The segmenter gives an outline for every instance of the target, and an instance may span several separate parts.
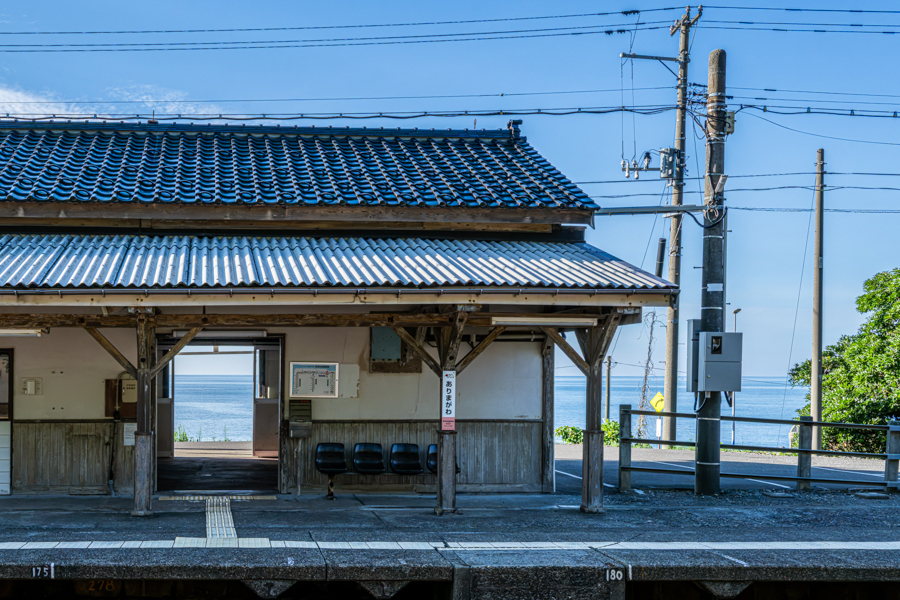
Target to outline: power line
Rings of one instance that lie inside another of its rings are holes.
[[[755,211],[772,212],[795,212],[799,213],[814,212],[814,208],[787,208],[765,207],[740,207],[730,206],[729,210]],[[824,212],[843,213],[874,214],[900,214],[900,209],[841,209],[825,208]]]
[[[709,9],[732,10],[746,10],[769,11],[800,12],[805,12],[859,14],[900,14],[900,10],[872,10],[850,9],[821,9],[799,8],[771,7],[724,6],[706,6],[705,4],[704,8]]]
[[[343,119],[375,119],[380,118],[405,120],[429,117],[512,116],[525,115],[563,116],[581,114],[608,114],[622,111],[645,115],[654,115],[676,109],[673,105],[646,105],[635,107],[591,107],[463,110],[445,111],[356,112],[302,113],[263,113],[259,114],[199,113],[187,114],[131,113],[96,113],[92,114],[80,113],[6,113],[6,117],[15,121],[40,122],[67,120],[128,121],[153,119],[160,121],[190,120],[207,122],[212,121],[286,121],[306,119],[322,120]]]
[[[524,17],[512,17],[485,19],[392,23],[344,25],[280,27],[203,29],[134,30],[76,31],[0,31],[0,35],[106,35],[129,34],[170,34],[193,33],[217,33],[283,31],[316,30],[370,28],[424,26],[506,22],[606,16],[618,15],[631,16],[643,12],[660,12],[680,9],[680,7],[641,9],[594,13],[586,13]]]
[[[807,190],[814,190],[816,185],[786,185],[782,186],[763,187],[753,188],[737,188],[726,190],[726,194],[741,192],[756,192],[798,189]],[[843,190],[889,191],[900,191],[900,187],[855,186],[828,186],[829,192]],[[602,195],[591,195],[590,198],[595,199],[614,199],[638,197],[655,197],[659,194],[649,193],[638,193],[634,194]],[[684,194],[704,194],[705,192],[684,190]]]
[[[632,29],[599,29],[590,31],[571,31],[556,33],[546,33],[506,35],[487,37],[479,37],[428,39],[390,39],[386,41],[350,41],[334,43],[295,43],[285,44],[279,43],[260,45],[234,46],[172,47],[160,47],[146,48],[142,47],[62,48],[0,49],[0,53],[71,53],[124,52],[159,52],[182,51],[243,50],[296,48],[365,46],[386,45],[438,43],[484,41],[535,38],[575,36],[604,34],[608,35],[633,33]],[[641,27],[641,30],[667,29],[668,26]],[[460,35],[478,36],[483,34],[473,33]]]
[[[162,99],[142,100],[79,100],[75,101],[65,100],[30,101],[2,101],[0,104],[44,105],[51,104],[67,105],[86,104],[114,105],[125,104],[169,104],[240,103],[291,102],[383,100],[484,98],[518,97],[525,96],[561,95],[619,92],[619,88],[614,89],[576,90],[535,92],[517,92],[507,93],[503,92],[475,94],[400,96],[356,97],[283,98],[175,100]],[[670,90],[675,86],[656,86],[650,87],[635,88],[635,90]]]
[[[894,142],[888,142],[847,138],[814,133],[792,128],[755,114],[751,113],[747,113],[748,115],[761,120],[767,122],[780,128],[788,130],[793,132],[820,138],[830,139],[855,143],[862,143],[878,145],[900,146],[900,143]]]
[[[704,25],[707,23],[730,24],[753,25],[786,25],[790,26],[829,27],[877,27],[900,28],[900,25],[894,24],[884,24],[880,23],[876,24],[840,23],[820,23],[798,22],[778,22],[756,21],[717,20],[708,20],[704,19]]]
[[[576,33],[582,30],[595,29],[602,27],[625,27],[631,24],[620,24],[573,26],[535,29],[469,32],[441,33],[431,33],[415,35],[404,35],[361,37],[270,40],[203,41],[169,42],[68,43],[50,44],[0,44],[0,48],[121,48],[125,49],[151,47],[165,48],[170,47],[181,47],[202,49],[208,46],[230,46],[271,44],[297,44],[330,42],[362,42],[382,40],[405,40],[439,38],[457,38],[465,36],[488,35],[498,35],[528,33],[555,32],[564,31]],[[661,20],[651,24],[666,23]]]
[[[730,86],[729,89],[734,90],[759,91],[785,93],[797,93],[816,94],[831,95],[854,96],[877,97],[900,98],[900,95],[890,94],[860,93],[813,90],[804,90],[784,89],[784,90],[765,88],[741,87]],[[696,84],[692,83],[691,86],[705,88],[706,84]]]
[[[729,179],[744,178],[776,177],[789,176],[803,176],[816,175],[816,172],[810,171],[806,172],[780,173],[756,174],[743,174],[729,175]],[[572,182],[577,185],[596,184],[611,184],[626,183],[630,185],[634,183],[659,183],[661,179],[643,179],[637,180],[630,179],[626,180],[585,181]],[[900,173],[849,172],[834,172],[828,171],[827,174],[831,176],[900,176]],[[702,181],[706,178],[700,177],[692,177],[690,178],[684,178],[685,181],[694,180]]]
[[[861,30],[818,29],[779,28],[769,27],[730,26],[720,25],[714,25],[710,26],[704,24],[703,29],[724,30],[765,31],[766,32],[792,33],[829,33],[852,34],[869,34],[873,35],[884,34],[888,35],[900,33],[900,31],[879,31]]]

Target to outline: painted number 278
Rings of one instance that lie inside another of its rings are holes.
[[[32,567],[32,578],[53,579],[55,578],[55,566],[53,562],[49,565],[39,566]]]
[[[606,581],[622,581],[624,578],[624,574],[623,570],[619,569],[607,569],[606,574]]]

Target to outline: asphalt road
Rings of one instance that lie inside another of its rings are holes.
[[[750,453],[722,452],[722,473],[732,473],[747,476],[739,478],[721,478],[722,489],[755,489],[796,490],[796,484],[790,481],[766,479],[773,476],[797,476],[796,457]],[[693,489],[693,451],[646,449],[632,449],[632,466],[682,471],[686,474],[632,472],[632,487],[638,489]],[[853,479],[855,483],[845,484],[817,482],[811,486],[828,489],[864,488],[877,485],[883,481],[884,462],[879,460],[813,457],[812,476],[825,479]],[[561,493],[580,494],[581,484],[582,460],[567,457],[576,454],[575,449],[566,449],[562,458],[556,459],[556,490]],[[609,492],[618,488],[618,449],[610,446],[606,450],[604,464],[604,484]]]

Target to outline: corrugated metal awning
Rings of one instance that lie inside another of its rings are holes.
[[[426,288],[446,286],[474,286],[671,291],[675,286],[585,243],[449,240],[406,238],[381,239],[350,237],[143,236],[61,235],[0,235],[0,288],[13,289],[44,288],[100,288],[104,289],[278,287],[297,288],[320,287],[381,287]]]

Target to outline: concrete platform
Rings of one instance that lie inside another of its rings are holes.
[[[230,496],[228,509],[233,517],[234,537],[207,538],[208,503],[200,497],[154,500],[155,517],[140,519],[130,517],[131,498],[18,496],[0,498],[0,584],[0,597],[38,597],[52,586],[64,591],[98,580],[115,582],[120,597],[147,597],[125,592],[152,588],[156,597],[242,597],[323,598],[601,598],[716,598],[738,590],[738,598],[789,597],[840,598],[852,581],[854,593],[868,593],[870,597],[896,597],[899,586],[885,588],[885,582],[900,582],[900,536],[896,527],[900,496],[871,501],[844,490],[823,490],[772,498],[759,489],[729,489],[717,497],[698,498],[688,491],[643,489],[642,493],[608,491],[605,515],[580,514],[576,494],[459,495],[459,514],[435,517],[433,497],[416,494],[346,494],[337,486],[337,500],[329,502],[318,492],[295,496]]]

